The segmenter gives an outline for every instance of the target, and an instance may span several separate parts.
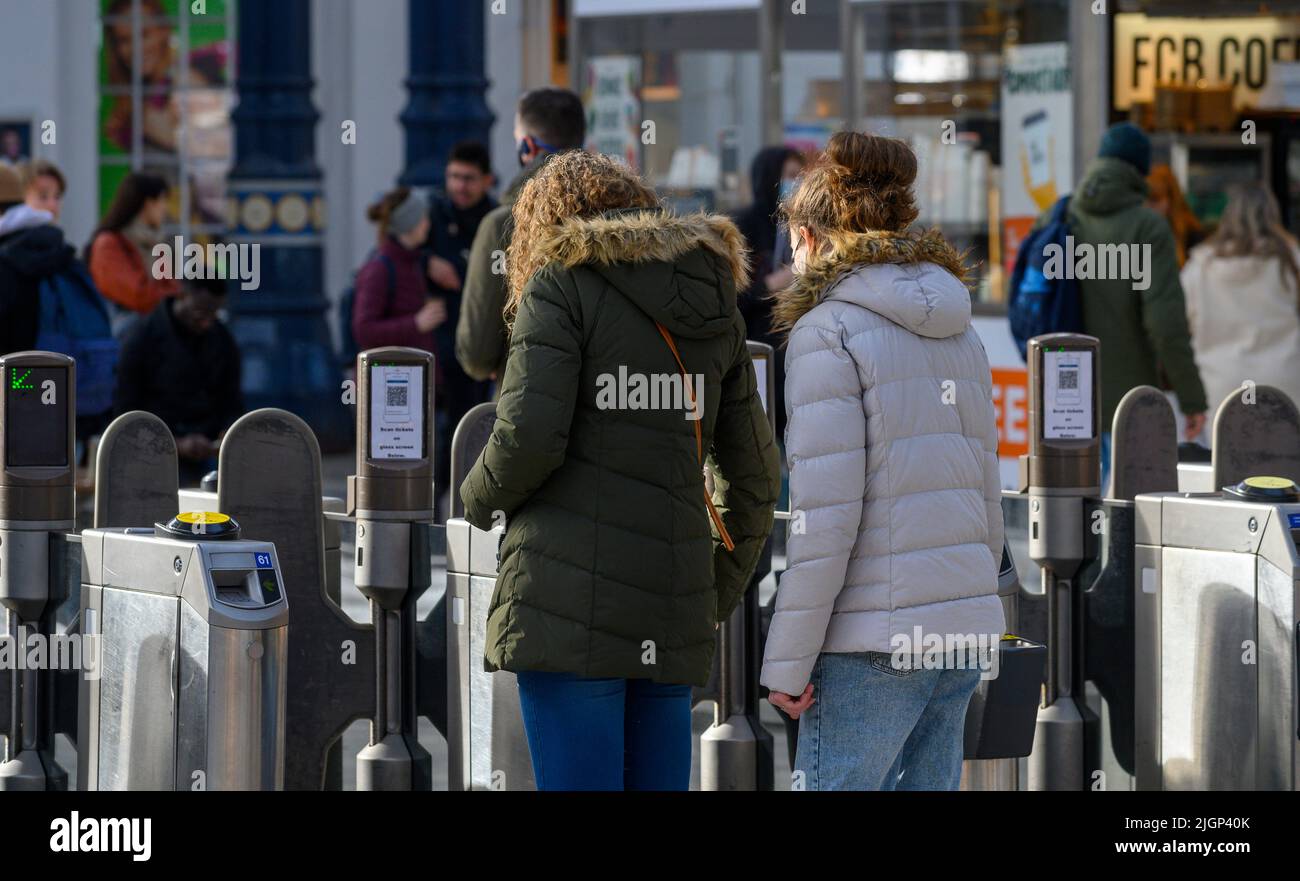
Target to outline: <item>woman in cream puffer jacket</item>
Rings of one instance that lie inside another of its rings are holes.
[[[904,232],[916,215],[910,192],[917,161],[904,142],[845,132],[831,139],[825,162],[808,174],[786,208],[796,251],[796,284],[780,296],[774,313],[789,331],[786,356],[787,445],[792,511],[787,570],[780,581],[761,677],[773,703],[801,721],[796,768],[805,789],[956,789],[960,774],[964,712],[980,676],[975,662],[955,649],[993,647],[1005,628],[996,582],[1003,540],[996,430],[988,358],[974,329],[961,259],[937,233]]]

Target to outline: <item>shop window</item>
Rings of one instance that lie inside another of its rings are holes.
[[[856,4],[853,25],[864,48],[859,106],[854,115],[861,129],[908,139],[918,155],[919,173],[916,188],[921,225],[938,226],[955,246],[970,249],[970,261],[977,264],[975,300],[995,305],[1005,301],[1006,280],[1019,242],[1038,215],[1073,187],[1073,140],[1068,48],[1069,9],[1066,0],[949,0],[926,2],[886,1]]]
[[[99,87],[99,212],[106,210],[123,178],[133,169],[158,174],[170,182],[169,231],[199,239],[224,231],[227,220],[226,178],[232,159],[233,47],[235,0],[100,0],[101,36]]]
[[[679,210],[728,210],[745,198],[743,183],[749,159],[760,149],[760,80],[756,16],[750,9],[717,13],[684,12],[658,15],[611,15],[577,20],[579,83],[588,115],[588,147],[620,158],[636,169]]]

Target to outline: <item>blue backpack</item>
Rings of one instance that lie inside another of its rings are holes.
[[[1029,235],[1021,244],[1010,281],[1008,312],[1011,331],[1022,357],[1027,358],[1027,342],[1035,336],[1061,332],[1080,333],[1083,329],[1081,302],[1078,282],[1073,278],[1048,278],[1043,271],[1048,259],[1045,250],[1053,244],[1059,246],[1059,261],[1073,260],[1073,254],[1067,250],[1069,196],[1064,196],[1054,205],[1047,223]]]
[[[108,308],[83,265],[75,262],[68,269],[45,278],[40,285],[40,318],[36,345],[38,349],[68,355],[76,361],[77,414],[82,416],[103,414],[112,408],[119,346],[112,334]]]

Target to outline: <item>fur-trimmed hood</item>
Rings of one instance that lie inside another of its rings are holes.
[[[829,255],[815,258],[790,287],[774,296],[774,328],[787,333],[806,313],[825,300],[852,302],[876,312],[919,335],[940,338],[962,333],[971,321],[971,304],[966,282],[969,270],[963,263],[964,256],[951,247],[937,230],[900,232],[880,231],[837,235]]]
[[[719,335],[730,327],[736,307],[737,292],[749,285],[748,253],[742,236],[728,217],[701,213],[683,216],[659,209],[627,209],[605,213],[597,218],[569,219],[545,234],[535,247],[547,262],[569,269],[587,266],[674,333],[696,338]]]

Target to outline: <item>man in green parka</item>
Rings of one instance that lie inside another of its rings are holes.
[[[1143,132],[1129,122],[1111,127],[1102,139],[1098,156],[1089,166],[1070,200],[1068,221],[1077,256],[1086,247],[1094,258],[1094,273],[1107,277],[1078,279],[1085,333],[1099,338],[1103,443],[1107,446],[1115,410],[1122,396],[1138,385],[1160,386],[1161,369],[1178,397],[1179,409],[1187,416],[1187,439],[1198,436],[1205,422],[1206,396],[1193,355],[1173,236],[1166,220],[1146,205],[1152,144]],[[1137,258],[1128,261],[1128,274],[1101,271],[1100,255],[1117,253],[1114,246],[1122,246],[1132,255],[1131,245],[1137,245]],[[1103,469],[1109,465],[1105,449]]]

